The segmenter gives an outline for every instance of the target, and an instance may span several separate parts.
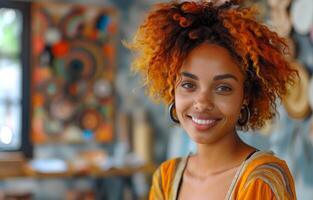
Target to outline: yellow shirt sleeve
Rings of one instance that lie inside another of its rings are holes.
[[[256,179],[247,186],[244,191],[240,192],[238,195],[238,200],[276,200],[276,196],[270,186],[262,180],[260,179]]]
[[[161,171],[159,167],[154,173],[152,179],[152,184],[150,190],[149,196],[149,200],[163,200],[164,198],[164,193],[162,189],[162,180]]]
[[[292,176],[285,162],[277,159],[273,157],[271,162],[263,163],[261,164],[257,162],[264,162],[260,159],[250,165],[248,165],[246,170],[242,177],[241,183],[238,190],[236,199],[243,200],[247,200],[251,199],[256,200],[273,200],[271,199],[295,200],[296,198],[295,188]],[[262,159],[264,160],[267,158]]]
[[[149,198],[149,200],[165,200],[170,199],[171,195],[172,197],[173,189],[172,191],[173,181],[178,164],[180,161],[179,157],[178,159],[174,159],[166,161],[160,165],[160,166],[155,172],[152,179],[152,185],[150,189]]]

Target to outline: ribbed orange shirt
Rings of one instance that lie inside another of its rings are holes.
[[[242,163],[237,172],[228,191],[227,195],[224,199],[231,200],[265,200],[269,199],[286,200],[295,200],[296,196],[293,178],[285,162],[275,156],[270,152],[258,151]],[[161,164],[154,174],[149,197],[149,200],[177,200],[179,191],[179,187],[187,161],[188,157],[184,158],[180,158],[169,160]]]

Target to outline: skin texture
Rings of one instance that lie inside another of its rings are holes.
[[[177,116],[182,126],[188,133],[191,138],[196,142],[202,144],[206,144],[215,143],[226,135],[235,132],[235,128],[240,112],[244,97],[244,87],[243,89],[244,76],[225,48],[220,47],[216,45],[202,44],[192,51],[185,61],[181,70],[181,77],[180,81],[177,85],[175,93],[175,100]],[[209,124],[203,125],[196,123],[192,118],[204,120],[210,120]]]
[[[208,196],[213,199],[224,199],[233,178],[239,166],[244,160],[254,149],[243,143],[237,135],[236,130],[237,121],[239,117],[242,104],[246,102],[244,92],[244,82],[245,78],[243,74],[235,60],[225,48],[214,44],[204,43],[192,50],[185,60],[180,72],[180,77],[175,90],[175,95],[176,113],[181,125],[186,131],[192,140],[196,142],[198,147],[198,153],[189,158],[187,166],[183,176],[183,180],[180,192],[179,199],[207,199]]]

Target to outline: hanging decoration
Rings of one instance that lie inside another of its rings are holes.
[[[113,136],[113,124],[114,102],[113,81],[115,73],[115,49],[117,24],[116,13],[114,9],[70,4],[52,3],[33,3],[32,8],[32,63],[33,67],[32,82],[32,121],[31,130],[33,143],[58,142],[74,143],[88,141],[103,142],[112,142]]]

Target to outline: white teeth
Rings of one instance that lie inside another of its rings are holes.
[[[203,125],[207,125],[212,123],[216,121],[214,120],[207,120],[199,119],[192,117],[192,121],[193,121],[198,124]]]

